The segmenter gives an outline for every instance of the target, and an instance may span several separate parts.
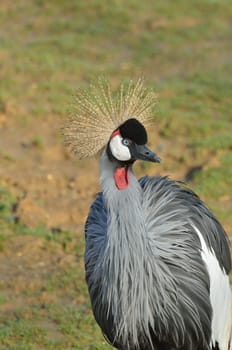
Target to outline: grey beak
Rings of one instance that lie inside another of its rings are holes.
[[[161,162],[161,159],[152,151],[145,145],[140,145],[134,144],[130,149],[131,155],[133,160],[142,160],[159,163]]]

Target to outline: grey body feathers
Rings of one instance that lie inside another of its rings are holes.
[[[86,251],[85,255],[86,275],[94,315],[103,332],[112,344],[119,349],[150,349],[210,350],[210,345],[212,312],[209,299],[209,277],[200,253],[200,242],[193,226],[200,230],[210,249],[214,251],[222,269],[229,273],[231,266],[230,254],[225,234],[220,224],[194,193],[182,186],[164,177],[144,177],[138,182],[130,170],[130,186],[121,192],[115,187],[113,177],[114,169],[104,153],[101,160],[101,180],[103,192],[99,193],[91,208],[86,224]]]

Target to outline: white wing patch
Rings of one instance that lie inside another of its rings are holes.
[[[213,251],[209,250],[201,233],[195,226],[193,226],[200,240],[202,248],[201,254],[202,258],[206,265],[209,274],[210,282],[210,299],[213,311],[212,330],[211,347],[217,342],[220,350],[231,350],[232,348],[231,332],[232,324],[232,298],[231,289],[229,281],[229,277],[224,270],[222,270],[215,255]]]
[[[119,135],[117,135],[113,137],[110,142],[110,148],[112,153],[114,157],[120,161],[127,161],[131,159],[131,155],[129,150],[128,147],[122,144],[122,137]]]

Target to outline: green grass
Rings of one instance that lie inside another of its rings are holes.
[[[208,67],[210,55],[217,53],[220,45],[221,55],[227,52],[227,45],[230,39],[230,28],[231,10],[228,2],[226,11],[223,4],[208,1],[198,2],[192,2],[178,1],[178,6],[170,1],[150,3],[148,0],[142,3],[130,0],[125,7],[124,1],[114,1],[110,2],[94,0],[90,4],[83,1],[64,3],[64,1],[45,2],[39,1],[32,3],[24,0],[7,11],[0,14],[0,18],[4,29],[1,39],[4,64],[2,87],[0,96],[3,103],[9,99],[24,105],[27,113],[31,112],[39,116],[45,113],[56,113],[64,115],[67,104],[67,100],[73,91],[84,79],[88,80],[101,71],[117,79],[125,76],[143,73],[149,76],[151,83],[160,91],[160,68],[168,71],[181,62],[184,66],[184,73],[181,79],[183,85],[187,86],[187,80],[194,84],[194,75],[201,79],[203,73],[207,73],[212,80],[215,74],[215,67]],[[166,87],[171,85],[177,74],[167,72],[166,83]],[[216,74],[220,76],[220,70],[225,69],[226,64],[216,66]],[[149,75],[152,70],[154,75]],[[224,76],[230,77],[228,73]]]
[[[45,349],[58,350],[72,349],[79,350],[84,348],[93,350],[108,349],[108,346],[104,340],[93,318],[90,306],[87,289],[84,277],[83,264],[84,237],[77,240],[73,233],[66,231],[55,230],[50,230],[41,225],[33,229],[19,223],[15,220],[8,219],[14,216],[14,207],[17,199],[9,192],[5,189],[1,188],[0,195],[0,225],[2,232],[0,239],[0,247],[3,252],[9,238],[17,238],[17,235],[24,235],[34,237],[40,237],[44,242],[44,248],[52,254],[63,252],[74,256],[73,262],[57,268],[53,272],[49,278],[45,277],[43,281],[36,290],[34,288],[26,287],[21,291],[21,298],[25,300],[32,298],[37,298],[33,304],[29,305],[23,303],[15,309],[13,313],[8,311],[2,312],[0,318],[0,343],[1,349],[14,350],[12,349],[23,350]],[[3,293],[5,284],[1,283],[0,288],[0,304],[4,306],[5,303],[9,303],[10,297]],[[41,294],[45,294],[52,297],[56,296],[54,302],[45,302],[45,304],[38,301]]]
[[[36,345],[45,339],[45,331],[29,322],[25,320],[15,320],[13,321],[6,321],[0,324],[0,341],[2,349],[13,350],[31,350],[35,349]]]
[[[231,186],[232,112],[231,92],[232,88],[232,74],[230,50],[231,40],[232,4],[229,0],[174,1],[166,0],[149,1],[95,0],[88,1],[40,0],[33,1],[22,0],[14,3],[4,2],[0,14],[1,29],[0,38],[1,54],[0,114],[5,114],[19,123],[30,125],[31,118],[37,118],[39,122],[51,115],[64,120],[72,96],[77,88],[84,85],[99,75],[107,75],[114,85],[123,79],[144,75],[148,85],[158,93],[156,128],[164,144],[168,143],[170,159],[176,159],[176,148],[180,140],[185,139],[182,160],[186,169],[203,164],[203,171],[196,174],[190,184],[224,223],[232,223],[231,199],[225,199]],[[0,252],[6,252],[8,241],[22,235],[43,239],[45,249],[55,254],[63,253],[75,257],[74,262],[59,267],[43,283],[37,291],[30,287],[21,293],[23,300],[45,293],[54,300],[44,305],[38,302],[23,305],[12,312],[8,311],[2,312],[0,318],[0,348],[4,350],[65,350],[105,350],[110,348],[104,340],[92,316],[83,270],[84,239],[77,239],[73,232],[50,230],[42,225],[32,229],[16,221],[14,207],[18,199],[4,186],[0,191]],[[33,134],[31,140],[33,146],[42,150],[46,142],[41,134]],[[0,284],[0,303],[2,307],[9,302],[4,287]],[[0,157],[14,161],[6,150],[0,150]],[[140,163],[141,172],[148,170],[150,165]],[[162,143],[159,147],[163,159]],[[174,171],[182,165],[176,163]],[[217,165],[212,162],[215,158]]]

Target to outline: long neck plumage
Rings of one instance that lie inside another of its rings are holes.
[[[183,317],[178,312],[178,307],[175,281],[167,265],[162,258],[170,258],[159,236],[163,231],[163,222],[157,222],[154,227],[154,201],[150,202],[149,191],[144,190],[136,179],[131,168],[129,170],[129,185],[125,190],[120,190],[116,187],[114,179],[114,171],[120,165],[109,160],[106,152],[101,156],[100,171],[100,180],[102,185],[104,202],[107,210],[107,234],[104,248],[99,265],[102,277],[101,286],[101,295],[109,317],[113,317],[115,327],[114,332],[116,337],[126,350],[131,348],[130,344],[134,344],[134,349],[144,342],[145,346],[153,350],[151,329],[164,337],[168,334],[172,334],[173,341],[180,345],[183,339],[179,339],[184,333],[178,331],[184,329]],[[187,228],[180,226],[178,216],[169,227],[171,233],[175,234],[176,239],[181,245],[183,238],[181,234]],[[173,246],[173,254],[178,256],[178,243],[177,252]],[[169,323],[167,323],[167,315],[169,315]],[[192,303],[190,308],[195,309]],[[156,235],[158,240],[153,240]],[[189,300],[183,302],[189,304]]]
[[[149,303],[150,295],[146,295],[150,287],[145,285],[149,282],[149,277],[152,273],[152,271],[145,271],[145,267],[149,270],[149,264],[147,255],[148,245],[147,247],[146,229],[142,206],[143,196],[142,188],[136,179],[131,168],[129,170],[129,186],[123,190],[118,190],[114,181],[114,172],[118,164],[109,160],[107,154],[103,152],[100,165],[100,178],[102,186],[104,200],[107,210],[108,215],[107,230],[107,242],[103,261],[104,275],[105,276],[104,291],[109,310],[113,315],[115,324],[117,325],[117,336],[121,338],[125,345],[128,344],[128,339],[133,339],[133,343],[138,343],[138,329],[142,330],[145,327],[148,334],[149,323],[152,326],[153,318],[149,309]],[[148,309],[147,322],[143,322],[144,307]],[[145,301],[148,305],[143,305]]]

